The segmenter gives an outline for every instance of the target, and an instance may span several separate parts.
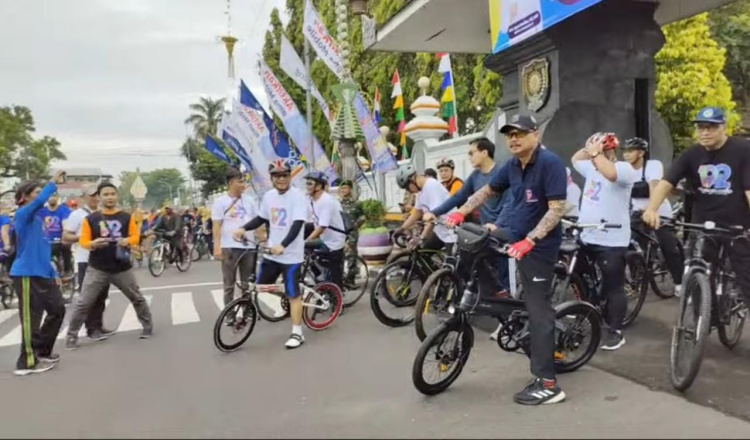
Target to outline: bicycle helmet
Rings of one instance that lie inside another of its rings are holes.
[[[439,170],[439,168],[448,167],[452,169],[453,171],[455,168],[455,164],[453,160],[446,158],[442,158],[437,164],[436,166]]]
[[[615,150],[619,147],[620,143],[618,137],[613,133],[603,133],[603,138],[602,142],[603,146],[603,150]]]
[[[273,161],[269,164],[268,171],[270,175],[279,174],[291,174],[291,167],[286,160],[282,159],[278,159]]]
[[[328,178],[323,172],[319,171],[315,171],[309,172],[305,178],[307,180],[311,180],[317,183],[319,183],[325,186],[328,184]]]
[[[400,167],[397,171],[397,177],[396,175],[397,185],[402,189],[406,189],[411,177],[417,174],[416,167],[412,164],[405,164]]]
[[[626,140],[624,148],[627,149],[632,149],[644,151],[649,151],[649,144],[645,139],[637,137],[630,139]]]

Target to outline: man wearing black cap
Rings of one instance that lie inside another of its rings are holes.
[[[708,107],[701,110],[694,120],[698,139],[698,144],[683,152],[675,161],[665,179],[660,181],[657,187],[652,191],[649,204],[643,215],[644,222],[657,229],[660,224],[659,207],[673,188],[684,178],[689,186],[695,189],[694,201],[692,208],[692,222],[699,223],[711,221],[720,226],[741,226],[746,229],[750,228],[750,140],[727,136],[726,115],[722,108]],[[735,240],[730,248],[730,260],[738,283],[742,289],[746,305],[750,305],[750,271],[746,270],[750,265],[750,243],[745,240]]]
[[[565,400],[565,394],[557,384],[555,373],[555,312],[551,302],[551,291],[554,269],[562,238],[559,223],[565,212],[566,204],[567,174],[563,161],[554,153],[541,147],[541,135],[536,119],[527,115],[516,115],[510,123],[500,128],[514,157],[494,173],[489,183],[472,196],[459,210],[448,216],[447,223],[454,226],[462,223],[465,217],[479,207],[493,196],[507,190],[512,192],[512,212],[507,229],[499,229],[493,233],[509,238],[513,243],[508,254],[517,260],[530,320],[531,356],[531,369],[534,379],[521,391],[513,397],[518,404],[532,405],[557,403]]]

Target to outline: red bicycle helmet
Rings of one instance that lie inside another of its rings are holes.
[[[614,133],[604,133],[602,142],[603,150],[615,150],[619,147],[620,143],[619,139],[617,137]]]

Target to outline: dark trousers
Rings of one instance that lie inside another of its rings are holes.
[[[723,240],[725,243],[725,249],[729,249],[729,259],[731,267],[735,275],[735,279],[741,290],[745,300],[745,304],[750,308],[750,243],[746,240],[742,239],[734,241],[730,246],[729,240],[718,237],[713,237],[717,244]],[[711,240],[707,240],[704,245],[704,254],[702,257],[708,261],[713,262],[717,256],[717,247],[712,244]],[[691,234],[687,247],[687,255],[693,255],[693,251],[695,243],[695,234]]]
[[[60,243],[52,243],[52,255],[58,257],[56,258],[61,259],[63,270],[66,275],[72,273],[72,253],[71,246],[66,244]],[[58,274],[62,276],[64,274]]]
[[[675,285],[682,284],[682,277],[684,266],[684,257],[680,251],[677,237],[673,228],[662,226],[655,233],[661,249],[668,269]]]
[[[237,273],[239,270],[240,278],[240,284],[243,290],[248,289],[248,283],[254,275],[256,266],[257,254],[255,251],[249,251],[239,248],[222,248],[222,273],[224,293],[224,306],[228,305],[234,298],[235,287],[237,280]]]
[[[106,301],[108,297],[109,289],[109,284],[102,289],[102,290],[90,309],[85,321],[85,325],[88,335],[91,335],[93,331],[103,329],[103,316],[106,306]],[[79,291],[81,290],[85,278],[85,274],[88,267],[88,263],[77,263],[78,273],[78,279]]]
[[[555,376],[555,310],[552,305],[551,301],[555,259],[542,255],[538,251],[533,251],[518,262],[518,270],[529,316],[529,322],[531,358],[530,372],[537,378],[553,380]]]
[[[588,244],[584,246],[583,251],[589,254],[599,267],[602,273],[601,293],[601,297],[607,299],[607,309],[605,312],[605,316],[607,323],[612,330],[621,330],[623,326],[623,321],[627,312],[627,298],[624,287],[625,283],[626,257],[627,248],[623,247],[610,247]]]
[[[14,287],[18,295],[19,313],[22,329],[22,338],[19,358],[16,365],[17,369],[25,369],[34,367],[37,362],[36,356],[46,356],[51,354],[65,315],[65,304],[58,286],[55,280],[36,277],[13,277]],[[41,322],[44,311],[47,313],[43,323]]]

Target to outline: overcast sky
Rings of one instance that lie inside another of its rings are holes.
[[[226,96],[232,87],[227,77],[226,54],[217,37],[227,32],[226,2],[222,0],[1,0],[0,5],[0,42],[0,105],[27,105],[34,114],[38,135],[50,135],[59,139],[69,160],[52,166],[71,167],[98,167],[116,176],[124,170],[177,167],[187,175],[187,162],[179,156],[179,148],[186,135],[184,121],[189,114],[188,105],[202,95],[214,97]],[[232,0],[233,32],[241,41],[235,52],[237,73],[257,92],[262,90],[253,65],[262,47],[271,9],[276,6],[283,8],[284,0]]]

